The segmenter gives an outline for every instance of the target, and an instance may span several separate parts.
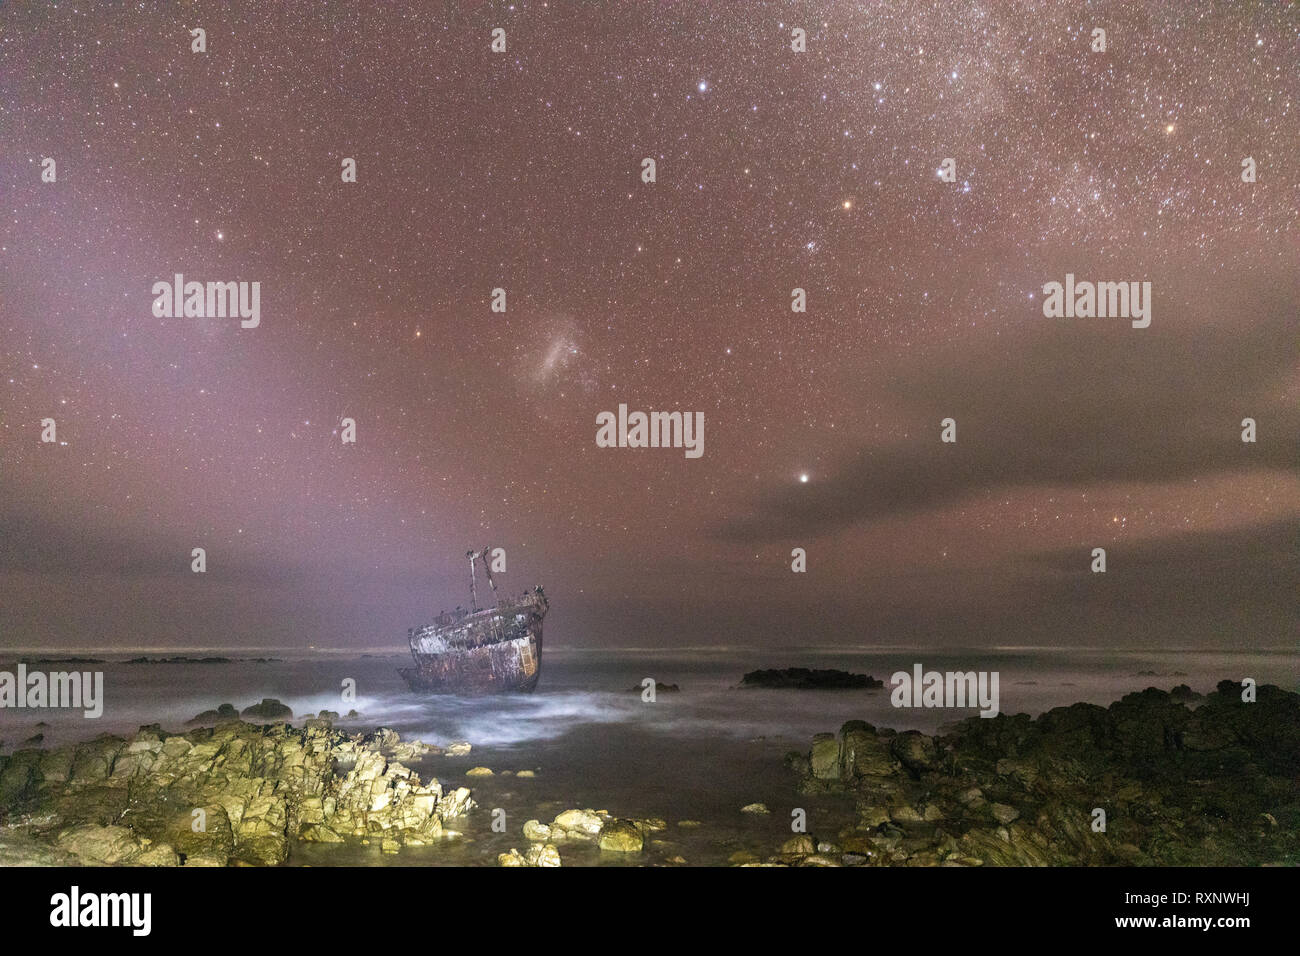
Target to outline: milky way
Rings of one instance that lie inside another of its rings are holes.
[[[1294,3],[826,3],[698,2],[105,4],[85,1],[0,7],[0,640],[13,645],[392,645],[431,612],[466,600],[462,554],[487,544],[506,548],[511,590],[543,582],[554,603],[547,638],[577,645],[878,643],[1295,646],[1300,522],[1300,82],[1300,11]],[[694,461],[671,449],[597,448],[595,416],[618,406],[704,412],[707,450]],[[1150,328],[1114,318],[1045,318],[1043,285],[1076,277],[1153,284]],[[238,317],[154,317],[152,286],[179,273],[198,281],[260,282],[260,325],[241,329]],[[1090,571],[1092,549],[1107,549],[1106,574]],[[191,572],[192,548],[207,550],[207,573]],[[791,572],[792,549],[808,552],[807,573]],[[207,52],[191,51],[194,27],[206,30]],[[44,418],[56,420],[57,442],[41,442]],[[792,312],[792,289],[805,289],[807,312]],[[1244,418],[1257,422],[1258,441],[1241,441]],[[343,159],[356,160],[356,183],[341,181]]]

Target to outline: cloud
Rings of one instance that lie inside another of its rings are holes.
[[[1122,320],[1055,320],[1057,325],[1034,325],[1027,333],[962,342],[943,358],[907,362],[862,401],[895,409],[904,439],[865,445],[841,456],[812,483],[768,488],[745,515],[726,521],[716,531],[722,539],[751,543],[808,536],[880,518],[935,509],[984,489],[1041,485],[1080,486],[1110,482],[1174,482],[1195,476],[1262,469],[1300,472],[1300,414],[1292,393],[1298,366],[1296,325],[1300,299],[1295,292],[1266,289],[1249,294],[1225,292],[1221,300],[1175,310],[1166,304],[1161,324],[1139,332]],[[1248,416],[1258,421],[1259,439],[1255,445],[1240,441],[1241,421]],[[940,443],[940,421],[951,416],[957,423],[957,443]],[[1205,314],[1228,316],[1228,321],[1205,321]]]

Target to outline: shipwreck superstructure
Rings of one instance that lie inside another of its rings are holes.
[[[475,565],[481,558],[494,598],[497,590],[488,558],[491,549],[486,547],[479,552],[467,551],[470,567],[471,607],[441,612],[432,623],[407,631],[415,666],[398,670],[415,692],[465,694],[533,691],[539,681],[542,649],[542,621],[550,605],[541,585],[517,598],[499,600],[493,608],[478,608]]]

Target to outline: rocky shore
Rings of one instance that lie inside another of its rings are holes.
[[[0,758],[0,859],[118,865],[274,865],[286,861],[292,841],[380,843],[386,853],[407,845],[422,845],[455,835],[450,825],[475,805],[466,787],[445,791],[435,779],[425,783],[400,761],[418,759],[434,750],[425,744],[404,741],[385,727],[364,736],[335,731],[328,720],[310,720],[301,730],[285,724],[260,726],[233,719],[208,728],[170,735],[157,725],[145,727],[129,739],[106,734],[84,743],[47,750],[28,748]]]
[[[26,745],[0,758],[0,865],[82,865],[201,866],[373,863],[381,852],[413,861],[497,866],[651,865],[775,865],[780,866],[1241,865],[1300,864],[1300,696],[1266,684],[1246,703],[1239,684],[1227,680],[1205,697],[1184,686],[1130,694],[1108,707],[1079,703],[1042,714],[968,718],[934,736],[850,721],[836,734],[817,734],[809,751],[787,755],[791,778],[774,750],[764,799],[704,818],[676,821],[574,807],[572,792],[535,790],[534,769],[493,769],[451,759],[445,776],[464,776],[480,796],[415,772],[473,750],[464,740],[434,747],[382,727],[365,734],[336,730],[333,711],[304,719],[300,726],[248,717],[288,709],[273,699],[239,711],[227,704],[194,719],[215,724],[172,734],[153,724],[128,737],[103,735],[86,742],[45,749]],[[645,810],[660,812],[659,799],[633,800]]]
[[[1023,715],[965,719],[948,734],[932,737],[914,731],[899,733],[851,720],[836,734],[817,735],[809,752],[788,757],[806,793],[841,793],[855,801],[859,822],[832,835],[796,834],[768,862],[802,865],[1295,865],[1300,862],[1300,696],[1271,685],[1258,686],[1256,700],[1244,703],[1240,684],[1225,680],[1205,698],[1182,686],[1169,693],[1153,688],[1126,696],[1109,707],[1081,703],[1052,710],[1033,719]]]

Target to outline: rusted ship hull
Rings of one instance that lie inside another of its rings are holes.
[[[522,601],[471,613],[461,612],[442,616],[435,623],[410,630],[409,640],[415,667],[399,669],[400,674],[414,691],[422,693],[476,694],[534,691],[540,677],[542,646],[542,621],[547,609],[546,599],[539,589]]]

